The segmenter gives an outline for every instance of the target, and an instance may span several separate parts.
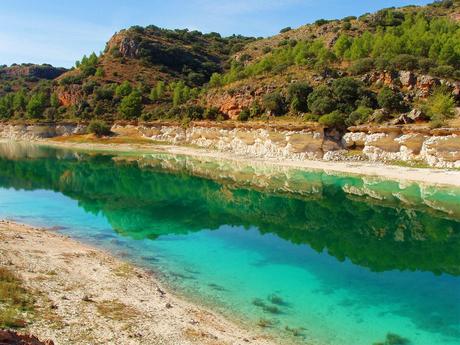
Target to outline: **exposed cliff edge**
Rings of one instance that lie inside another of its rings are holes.
[[[343,133],[318,126],[276,126],[262,125],[258,126],[241,124],[194,122],[187,127],[172,123],[155,123],[134,125],[116,124],[111,128],[114,133],[122,134],[128,132],[132,135],[139,136],[152,140],[152,144],[158,142],[176,145],[190,145],[211,150],[247,157],[297,160],[354,161],[365,161],[389,163],[404,162],[441,168],[460,168],[460,129],[449,128],[431,129],[426,127],[384,126],[362,126],[350,127],[348,133]],[[24,125],[2,124],[0,128],[0,138],[15,140],[37,140],[62,136],[86,134],[86,125],[78,124],[52,125]]]

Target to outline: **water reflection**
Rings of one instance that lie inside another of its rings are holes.
[[[378,179],[331,175],[323,172],[307,172],[291,169],[238,162],[221,161],[157,154],[138,157],[87,154],[35,146],[0,143],[0,187],[31,190],[42,189],[57,191],[79,202],[80,207],[94,214],[102,213],[119,234],[136,239],[155,239],[166,234],[185,234],[208,229],[218,229],[223,225],[240,226],[257,229],[262,234],[270,233],[296,244],[307,244],[319,253],[325,251],[340,261],[348,260],[373,271],[414,270],[460,275],[460,191],[410,183],[406,184]]]

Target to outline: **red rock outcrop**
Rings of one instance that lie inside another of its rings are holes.
[[[237,89],[227,90],[223,93],[208,94],[206,100],[207,106],[214,107],[218,107],[221,112],[231,119],[236,119],[243,109],[251,107],[255,100],[259,99],[268,93],[272,92],[277,88],[274,86],[268,85],[255,89],[249,86],[243,86]]]
[[[83,91],[82,91],[80,86],[78,85],[68,85],[63,87],[59,87],[57,90],[57,96],[59,100],[61,105],[65,106],[69,106],[74,105],[82,101],[84,97]]]
[[[51,340],[40,341],[38,338],[32,335],[25,335],[17,333],[18,332],[4,330],[0,330],[0,345],[54,345],[54,342]]]

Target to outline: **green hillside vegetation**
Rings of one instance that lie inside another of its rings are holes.
[[[411,71],[453,81],[460,81],[460,24],[451,16],[460,12],[460,1],[443,0],[424,7],[389,8],[375,13],[333,21],[319,20],[312,24],[298,29],[284,28],[279,35],[265,39],[257,39],[240,36],[222,37],[217,33],[204,34],[197,31],[161,29],[155,26],[140,27],[136,26],[118,33],[108,42],[104,52],[83,57],[72,70],[52,81],[39,79],[26,82],[3,78],[0,68],[0,120],[61,121],[65,120],[84,121],[97,120],[111,122],[115,120],[136,120],[149,121],[161,119],[187,120],[225,120],[225,115],[205,101],[210,95],[232,93],[242,84],[255,88],[270,84],[276,85],[276,90],[256,98],[251,106],[242,110],[239,119],[245,121],[289,114],[301,121],[318,121],[325,126],[344,127],[369,121],[384,122],[416,106],[426,110],[436,126],[442,125],[452,116],[454,107],[458,104],[447,88],[436,90],[434,95],[425,100],[406,97],[403,90],[366,84],[362,80],[366,73],[385,71]],[[373,115],[375,109],[383,108],[383,113],[377,117]],[[63,103],[62,99],[71,99]]]

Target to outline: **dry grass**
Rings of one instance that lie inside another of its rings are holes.
[[[97,305],[97,310],[99,314],[109,319],[117,321],[121,321],[131,319],[138,315],[138,311],[132,307],[128,306],[121,302],[117,300],[106,300],[108,301],[99,302]]]
[[[432,167],[427,163],[423,161],[419,160],[407,161],[397,160],[393,160],[389,162],[390,165],[394,165],[396,166],[412,168],[425,169],[435,169]]]
[[[127,263],[123,263],[115,269],[114,269],[113,273],[118,276],[127,278],[132,277],[135,273],[133,266]]]
[[[25,327],[28,322],[27,320],[33,316],[34,306],[34,300],[30,293],[22,285],[22,281],[11,271],[4,267],[0,267],[0,328],[18,328]]]
[[[63,136],[54,138],[51,140],[57,142],[80,143],[108,144],[152,144],[152,140],[143,137],[125,136],[101,137],[97,137],[92,134],[87,134],[85,135],[79,135]]]

